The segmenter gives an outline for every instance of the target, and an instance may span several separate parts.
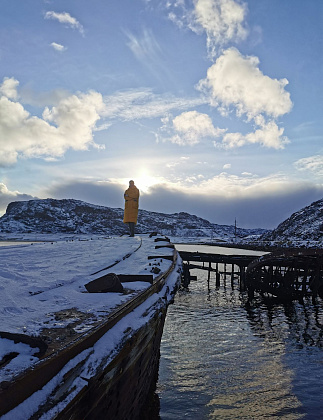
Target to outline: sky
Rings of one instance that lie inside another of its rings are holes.
[[[236,225],[245,228],[274,228],[293,213],[323,197],[322,75],[323,71],[323,2],[319,0],[165,0],[54,0],[2,0],[1,4],[0,27],[0,216],[4,213],[9,202],[37,198],[72,198],[110,207],[124,207],[123,193],[132,178],[140,190],[140,209],[166,213],[187,212],[219,224]]]

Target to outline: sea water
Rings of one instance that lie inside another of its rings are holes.
[[[238,278],[231,286],[231,277],[221,277],[221,285],[217,289],[215,283],[215,273],[211,273],[210,284],[208,288],[207,271],[192,270],[190,274],[198,276],[198,280],[191,283],[188,291],[178,291],[173,304],[169,306],[161,344],[161,355],[156,394],[159,406],[158,412],[151,418],[204,420],[205,419],[263,419],[267,418],[288,419],[323,419],[323,303],[319,298],[314,303],[310,297],[301,302],[281,303],[274,298],[264,299],[260,297],[250,301],[245,293],[240,292]],[[242,250],[228,250],[224,253],[243,254]],[[212,252],[219,253],[225,251],[220,249]]]

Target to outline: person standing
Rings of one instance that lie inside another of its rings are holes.
[[[135,185],[133,180],[129,180],[129,188],[125,191],[124,196],[125,202],[124,217],[123,222],[129,225],[130,235],[132,238],[134,235],[135,224],[137,223],[138,212],[139,200],[139,190]]]

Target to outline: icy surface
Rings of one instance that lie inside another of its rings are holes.
[[[82,372],[70,385],[70,391],[65,399],[41,416],[41,420],[49,420],[58,415],[83,387],[87,385],[87,380],[97,373],[97,368],[101,369],[103,360],[105,367],[111,361],[126,338],[130,338],[139,328],[149,321],[159,308],[169,303],[173,297],[173,292],[179,281],[179,269],[182,262],[178,259],[175,268],[167,279],[166,283],[160,292],[155,294],[150,297],[133,311],[124,317],[90,348],[84,351],[74,358],[70,360],[64,368],[40,390],[35,393],[15,408],[1,418],[1,420],[11,420],[13,417],[16,420],[24,420],[32,416],[37,410],[49,397],[51,393],[63,380],[65,374],[79,363],[83,361],[83,367]]]
[[[163,272],[172,264],[169,260],[157,258],[162,255],[173,255],[173,250],[169,248],[156,249],[154,239],[145,234],[140,237],[106,237],[76,238],[69,240],[51,236],[50,242],[16,244],[0,247],[0,301],[1,331],[37,336],[41,334],[43,328],[64,328],[71,320],[54,314],[73,308],[90,316],[77,325],[76,332],[83,332],[91,328],[93,322],[105,316],[122,303],[130,299],[136,293],[150,286],[147,282],[123,283],[126,293],[88,293],[83,285],[107,273],[113,272],[117,274],[152,274],[155,278],[158,274],[152,273],[152,269],[157,267]],[[0,338],[0,360],[6,354],[13,352],[21,353],[0,370],[0,381],[7,380],[18,371],[34,363],[36,358],[31,355],[38,349],[17,350],[17,344],[10,340]],[[148,260],[149,255],[157,256],[156,259]],[[109,269],[103,270],[112,264],[116,264]]]

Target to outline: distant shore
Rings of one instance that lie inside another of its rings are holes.
[[[181,244],[185,244],[189,245],[194,244],[208,246],[214,246],[226,248],[244,249],[246,250],[257,251],[272,252],[285,250],[298,249],[297,247],[287,247],[275,245],[261,244],[255,244],[233,243],[215,242],[201,241],[197,241],[195,242],[181,242]],[[176,242],[172,242],[175,244],[176,246]]]

